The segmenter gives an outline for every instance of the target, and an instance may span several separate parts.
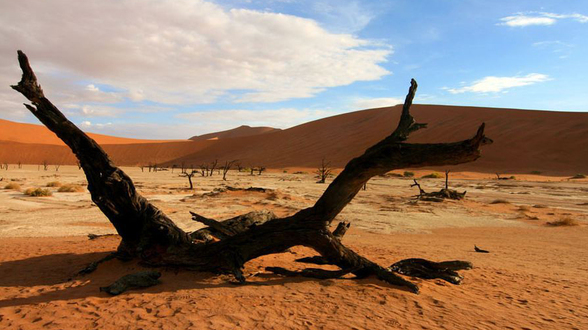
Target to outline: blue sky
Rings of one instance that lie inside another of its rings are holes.
[[[28,54],[47,96],[73,121],[87,131],[137,138],[182,138],[243,125],[286,128],[312,120],[351,111],[401,103],[412,77],[420,83],[416,103],[478,106],[563,111],[588,111],[587,75],[588,1],[496,1],[458,0],[389,1],[223,0],[213,1],[191,0],[19,0],[0,3],[0,85],[7,86],[19,80],[15,50],[21,49]],[[6,87],[0,90],[0,118],[24,122],[38,123],[21,105],[25,98]]]

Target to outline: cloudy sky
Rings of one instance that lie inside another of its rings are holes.
[[[588,111],[588,60],[588,1],[432,0],[349,1],[337,0],[20,0],[0,2],[0,87],[0,119],[38,123],[22,106],[25,99],[7,86],[20,80],[15,51],[20,48],[28,55],[47,96],[73,121],[87,131],[137,138],[182,138],[243,125],[287,128],[307,121],[356,110],[397,104],[401,102],[413,77],[420,83],[416,103],[498,107],[566,111]]]

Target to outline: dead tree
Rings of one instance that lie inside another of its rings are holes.
[[[18,164],[18,169],[22,169],[22,165],[21,161],[18,161],[17,166]]]
[[[190,172],[184,172],[179,175],[182,176],[183,176],[188,178],[189,184],[190,185],[189,189],[192,190],[193,188],[193,186],[192,177],[199,172],[194,170]]]
[[[48,169],[48,165],[47,161],[43,161],[43,165],[42,163],[44,171],[47,171]]]
[[[60,167],[60,165],[55,165],[55,171],[58,172]]]
[[[81,170],[82,169],[81,165],[79,161],[77,161],[76,164],[77,165],[79,170]],[[140,168],[143,170],[143,167]]]
[[[410,186],[412,187],[416,186],[419,190],[419,195],[416,196],[417,200],[440,202],[444,200],[442,199],[447,199],[460,200],[464,198],[467,192],[467,191],[460,193],[454,190],[448,188],[448,176],[450,171],[446,169],[445,174],[446,178],[445,179],[445,188],[441,189],[440,191],[427,193],[426,190],[425,192],[415,178],[413,181],[415,183]]]
[[[212,176],[213,174],[213,172],[218,164],[218,159],[217,159],[213,162],[211,162],[210,167],[210,172],[209,176]]]
[[[236,161],[237,160],[232,160],[234,161],[226,161],[222,169],[223,180],[226,181],[226,176],[230,169]]]
[[[201,176],[208,176],[208,166],[207,164],[203,164],[199,166],[200,170],[199,173],[200,171]]]
[[[318,179],[317,183],[325,183],[327,178],[331,176],[332,169],[330,165],[330,162],[325,162],[325,161],[324,157],[321,162],[321,164],[315,172],[316,176],[317,180]]]
[[[122,239],[117,251],[119,256],[127,258],[139,258],[145,265],[183,267],[193,270],[232,274],[240,282],[246,282],[242,270],[245,263],[263,255],[281,253],[294,246],[302,245],[313,249],[332,264],[342,269],[339,273],[352,273],[359,277],[374,276],[386,282],[404,287],[413,292],[418,292],[418,286],[349,249],[328,229],[335,218],[355,196],[367,180],[376,175],[382,175],[392,170],[409,167],[454,165],[473,161],[480,157],[480,146],[491,142],[484,134],[484,123],[472,138],[460,142],[431,144],[414,144],[405,142],[410,133],[427,126],[415,122],[409,111],[418,84],[413,80],[397,127],[390,135],[366,150],[364,154],[351,160],[313,206],[283,218],[274,218],[258,225],[245,227],[232,227],[224,222],[211,219],[220,228],[231,228],[223,239],[207,243],[194,239],[191,235],[180,228],[166,215],[137,192],[131,179],[120,168],[116,167],[101,147],[70,121],[46,98],[25,54],[19,50],[18,57],[23,74],[20,83],[11,87],[26,97],[32,104],[25,104],[26,108],[70,147],[80,162],[84,170],[93,201],[113,224]]]

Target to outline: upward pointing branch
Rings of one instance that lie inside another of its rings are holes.
[[[391,138],[399,142],[405,141],[411,133],[419,129],[424,128],[428,125],[425,123],[416,123],[414,119],[410,113],[410,108],[414,99],[418,85],[414,79],[411,79],[411,85],[408,93],[405,99],[400,119],[397,127],[393,133],[391,134]]]

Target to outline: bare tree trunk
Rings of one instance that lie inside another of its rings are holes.
[[[222,169],[223,179],[224,181],[228,180],[226,178],[226,176],[232,166],[236,161],[234,160],[232,161],[226,161]]]
[[[431,144],[410,144],[404,142],[410,133],[424,127],[424,124],[417,124],[409,112],[417,85],[413,79],[398,126],[392,134],[370,148],[362,155],[350,161],[345,168],[329,186],[314,206],[301,210],[292,216],[272,219],[259,225],[244,227],[217,241],[211,242],[197,242],[163,213],[137,192],[132,181],[122,170],[115,166],[100,146],[72,123],[46,98],[30,66],[25,54],[19,51],[18,56],[23,75],[21,81],[13,88],[25,96],[33,105],[25,105],[38,119],[68,145],[79,160],[85,172],[92,199],[115,227],[121,238],[119,251],[153,266],[184,266],[194,270],[232,273],[238,281],[245,281],[242,271],[243,265],[248,261],[263,255],[282,252],[291,247],[299,245],[310,247],[331,263],[337,265],[343,270],[339,273],[349,272],[361,277],[373,275],[386,282],[406,287],[413,292],[419,292],[416,285],[359,255],[343,245],[328,228],[332,221],[355,196],[367,180],[374,176],[383,174],[394,169],[424,166],[452,165],[473,161],[480,156],[480,146],[492,142],[485,137],[483,124],[471,139],[453,143]]]

